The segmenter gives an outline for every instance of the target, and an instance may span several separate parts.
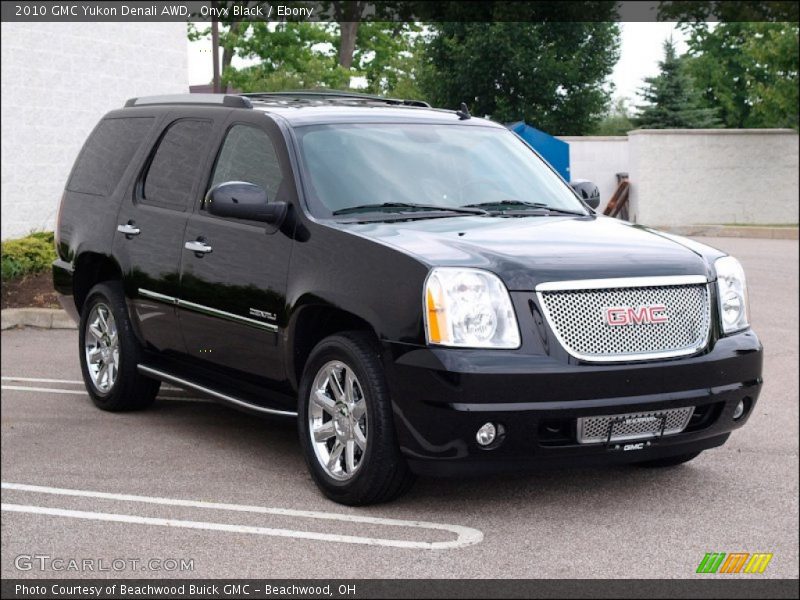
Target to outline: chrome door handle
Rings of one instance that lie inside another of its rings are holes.
[[[212,247],[207,244],[204,241],[196,240],[194,241],[187,241],[185,244],[185,249],[186,249],[199,254],[206,254],[212,252]]]
[[[117,231],[126,235],[127,236],[135,236],[140,234],[140,229],[130,222],[125,224],[121,224],[117,226]]]

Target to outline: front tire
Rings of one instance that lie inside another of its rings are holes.
[[[413,476],[400,453],[393,424],[391,403],[376,345],[372,337],[364,332],[344,332],[327,338],[316,346],[309,357],[301,380],[298,403],[298,426],[300,441],[310,473],[318,487],[329,498],[345,505],[364,505],[389,501],[406,492],[413,482]]]
[[[113,412],[140,410],[152,404],[159,390],[160,382],[141,375],[137,369],[141,356],[141,350],[130,321],[121,285],[117,282],[106,282],[94,286],[90,291],[82,308],[79,330],[79,351],[82,374],[87,390],[95,405],[100,409]]]

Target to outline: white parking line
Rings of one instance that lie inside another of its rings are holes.
[[[50,388],[26,386],[6,385],[1,385],[0,389],[4,390],[23,391],[45,392],[61,394],[86,395],[86,390],[71,390]]]
[[[62,394],[81,395],[86,396],[86,389],[77,390],[73,390],[27,386],[1,385],[0,390],[40,392]],[[201,402],[210,403],[216,403],[213,399],[183,396],[158,395],[157,400]],[[168,391],[183,391],[176,388],[169,388]]]
[[[82,385],[85,383],[81,380],[68,380],[58,379],[36,378],[2,376],[0,379],[3,381],[22,382],[45,383],[73,384],[78,385]]]
[[[53,383],[75,385],[84,385],[84,381],[80,380],[68,380],[58,379],[38,378],[3,376],[0,379],[3,381],[18,382],[41,383]],[[178,390],[182,389],[163,383],[161,389],[168,390]]]
[[[458,548],[481,543],[484,534],[479,530],[463,526],[422,521],[415,521],[311,511],[166,498],[38,486],[3,482],[2,489],[58,495],[144,503],[263,514],[389,526],[446,531],[456,534],[457,538],[449,541],[427,542],[365,537],[219,523],[158,518],[112,513],[86,511],[3,503],[0,507],[2,511],[27,513],[95,520],[221,531],[344,543],[433,550]]]

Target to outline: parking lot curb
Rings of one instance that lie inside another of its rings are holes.
[[[655,227],[655,229],[666,231],[680,235],[687,236],[722,237],[798,240],[798,227],[741,226],[711,225],[696,225],[694,226],[678,226],[674,227],[666,226]]]
[[[33,327],[47,329],[76,329],[77,326],[64,310],[60,309],[34,308],[11,308],[0,311],[1,329],[5,330],[20,327]]]

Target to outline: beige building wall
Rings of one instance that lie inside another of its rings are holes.
[[[104,113],[122,106],[127,98],[144,95],[188,92],[188,58],[186,24],[178,22],[152,23],[75,22],[65,23],[3,22],[0,30],[2,37],[2,177],[0,205],[2,209],[2,238],[17,237],[35,230],[52,229],[62,191],[75,158],[89,133]]]

